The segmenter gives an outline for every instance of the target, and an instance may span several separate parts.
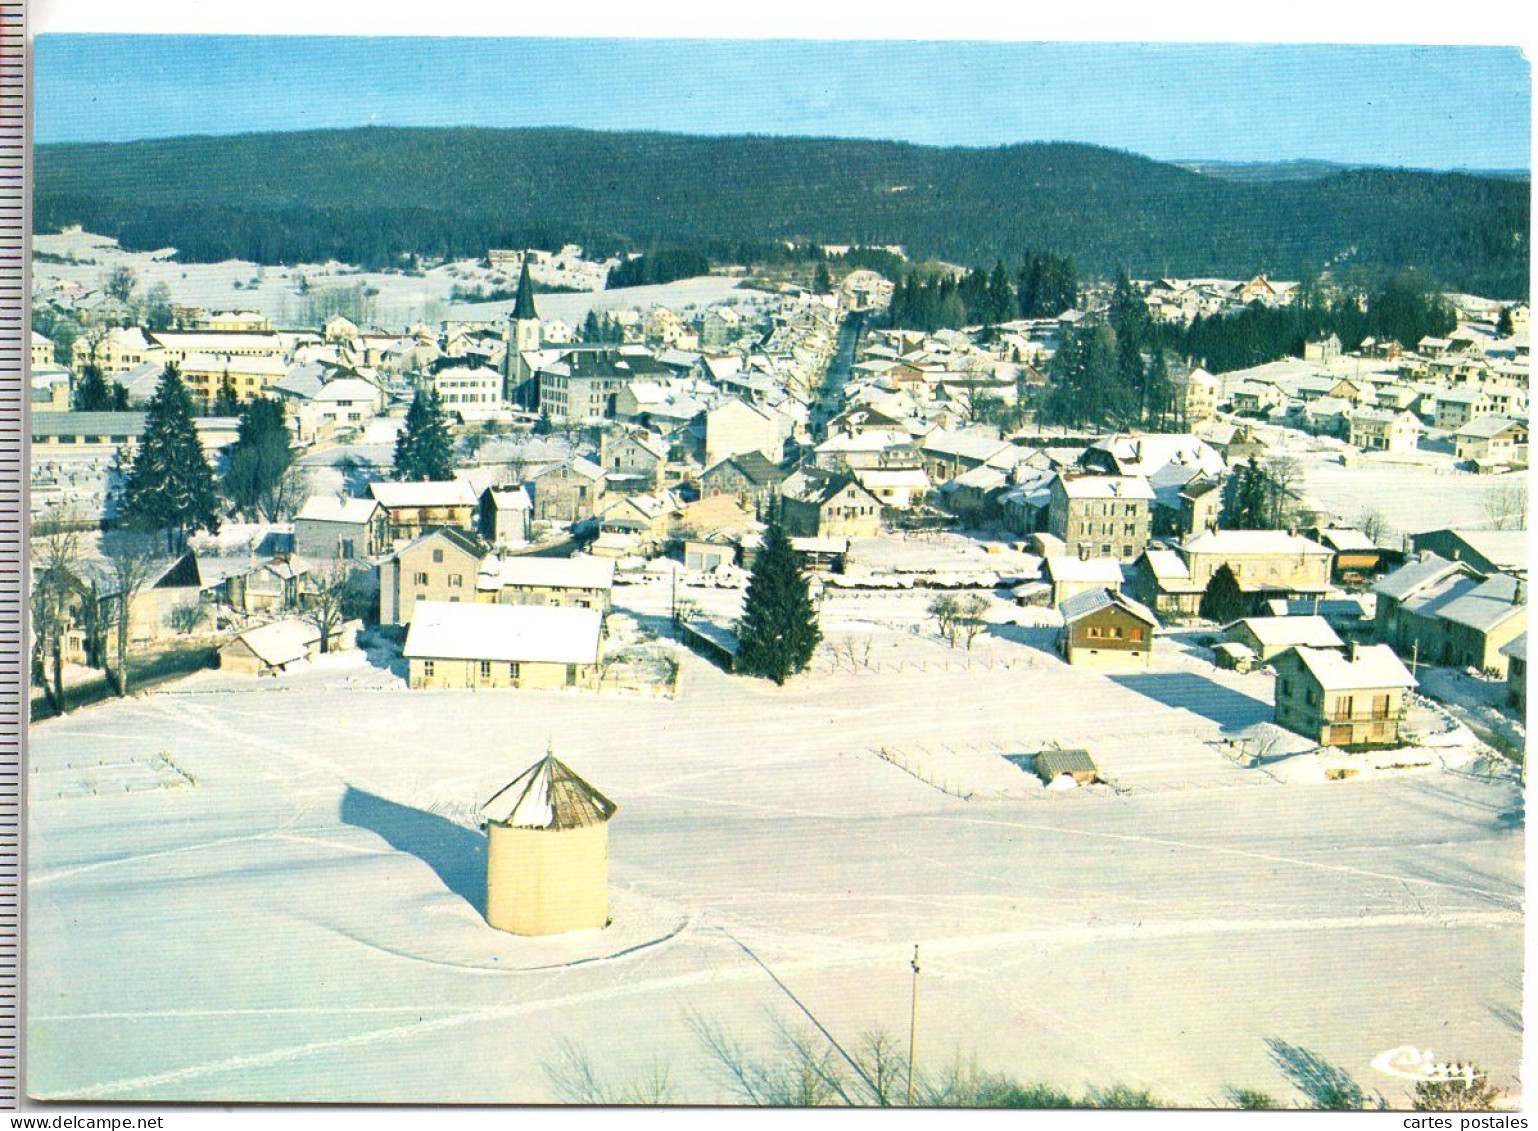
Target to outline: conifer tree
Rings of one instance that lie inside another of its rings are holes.
[[[212,405],[212,414],[218,416],[230,416],[239,415],[242,411],[238,394],[232,378],[227,372],[221,380],[217,393]]]
[[[830,273],[825,263],[818,263],[814,274],[813,291],[817,294],[826,294],[831,292],[833,288]]]
[[[213,472],[203,452],[194,424],[192,399],[174,363],[166,366],[156,391],[147,408],[144,430],[125,484],[124,516],[130,525],[143,530],[165,531],[169,549],[183,548],[187,535],[200,529],[215,533],[220,525]]]
[[[78,411],[86,412],[99,411],[112,411],[114,407],[114,390],[121,387],[117,382],[108,380],[100,367],[94,364],[85,364],[81,370],[81,376],[74,389],[72,399],[74,408]]]
[[[1515,334],[1515,330],[1511,308],[1503,305],[1497,318],[1496,329],[1499,336],[1504,337],[1510,337]]]
[[[805,669],[822,637],[807,580],[786,534],[778,522],[773,520],[766,528],[761,549],[755,559],[739,630],[740,645],[737,660],[738,671],[771,679],[781,687],[789,676]]]
[[[224,490],[237,511],[255,518],[265,514],[269,519],[277,517],[272,513],[275,492],[292,464],[294,456],[289,432],[280,402],[267,398],[255,398],[241,410],[237,442],[231,447],[223,484]]]
[[[1247,615],[1249,611],[1249,602],[1239,585],[1237,578],[1226,562],[1213,574],[1204,591],[1199,604],[1199,613],[1203,618],[1226,625]]]
[[[438,394],[430,389],[418,390],[407,413],[404,426],[397,438],[394,457],[394,466],[397,477],[403,481],[444,481],[452,479],[454,470],[453,445]]]
[[[1237,468],[1229,480],[1228,497],[1225,501],[1224,526],[1230,529],[1267,529],[1268,505],[1268,486],[1266,474],[1253,455],[1248,462]]]

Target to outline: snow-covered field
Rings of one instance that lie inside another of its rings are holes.
[[[499,277],[470,260],[446,265],[420,274],[365,272],[338,263],[264,267],[241,260],[211,264],[178,262],[167,252],[124,252],[112,238],[79,231],[34,236],[34,250],[49,256],[73,257],[80,262],[33,261],[33,273],[36,280],[68,279],[92,288],[102,287],[114,267],[127,266],[136,272],[141,291],[165,282],[176,302],[217,310],[247,310],[265,314],[278,328],[301,326],[308,301],[298,288],[301,275],[312,289],[370,287],[373,321],[381,329],[402,330],[417,323],[435,324],[442,320],[495,320],[505,318],[512,305],[511,300],[488,303],[453,302],[454,286],[497,285]],[[591,292],[541,294],[537,301],[542,316],[579,329],[589,310],[703,307],[723,302],[750,303],[766,298],[762,293],[738,288],[739,279],[721,276],[702,276],[663,285]]]
[[[1292,1094],[1267,1042],[1305,1048],[1395,1099],[1406,1085],[1369,1067],[1380,1052],[1407,1044],[1479,1063],[1514,1085],[1520,1046],[1522,821],[1514,782],[1443,770],[1301,786],[1243,767],[1223,739],[1266,730],[1270,677],[1213,671],[1181,640],[1164,640],[1150,672],[1111,677],[1069,669],[1049,653],[1045,614],[999,605],[970,655],[929,637],[916,594],[830,595],[818,671],[783,688],[726,675],[687,652],[677,701],[614,694],[406,692],[384,656],[339,655],[273,681],[202,672],[163,692],[37,725],[31,739],[29,1086],[36,1096],[90,1099],[529,1101],[559,1099],[544,1068],[567,1041],[587,1052],[614,1088],[666,1063],[680,1101],[731,1099],[691,1028],[691,1017],[722,1025],[750,1048],[773,1043],[775,1019],[852,1043],[877,1026],[905,1041],[912,946],[922,945],[920,1068],[964,1061],[1070,1087],[1124,1081],[1186,1104],[1221,1102],[1227,1084]],[[547,743],[621,806],[610,828],[614,925],[604,932],[530,941],[492,931],[479,916],[485,841],[466,824],[474,806],[541,754]],[[1114,787],[1046,792],[1002,757],[1053,742],[1088,747]],[[668,588],[652,581],[615,591],[627,615],[643,623],[667,608]],[[688,595],[728,616],[739,593],[692,589]]]

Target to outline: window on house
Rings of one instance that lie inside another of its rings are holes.
[[[428,583],[428,574],[425,572],[418,572],[413,575],[413,584],[420,586],[426,586]]]
[[[492,670],[492,662],[488,660],[479,661],[480,678],[486,680],[491,678]]]
[[[434,563],[442,563],[444,560],[444,553],[442,549],[435,549],[433,552],[432,559]]]
[[[1133,627],[1128,630],[1128,640],[1135,642],[1141,642],[1144,637],[1144,631],[1142,627]]]
[[[448,581],[449,587],[454,588],[463,588],[463,574],[449,574]]]
[[[424,677],[432,677],[434,674],[434,661],[430,660],[424,660],[422,669]]]
[[[520,664],[517,662],[510,662],[508,666],[509,670],[509,679],[516,680],[520,678]]]

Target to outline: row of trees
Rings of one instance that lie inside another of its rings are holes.
[[[1456,314],[1429,279],[1418,273],[1405,270],[1373,284],[1361,284],[1328,292],[1315,281],[1304,281],[1294,302],[1286,307],[1268,307],[1255,302],[1241,311],[1196,318],[1187,326],[1161,324],[1154,335],[1166,348],[1219,374],[1291,356],[1301,356],[1305,343],[1336,335],[1346,351],[1357,349],[1368,336],[1412,348],[1425,336],[1445,336],[1456,327]]]
[[[1079,282],[1072,258],[1032,251],[1013,277],[1001,259],[989,270],[979,268],[959,275],[940,273],[926,279],[919,271],[908,271],[898,279],[887,317],[890,326],[920,330],[955,329],[970,325],[993,326],[1020,318],[1054,318],[1078,304]]]

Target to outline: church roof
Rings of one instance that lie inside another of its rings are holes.
[[[524,257],[514,305],[511,315],[512,320],[537,320],[539,316],[535,308],[534,295],[527,252]]]
[[[486,821],[514,827],[563,830],[590,826],[605,823],[617,809],[617,805],[604,796],[551,753],[530,767],[481,806],[481,815]]]

